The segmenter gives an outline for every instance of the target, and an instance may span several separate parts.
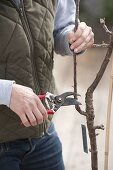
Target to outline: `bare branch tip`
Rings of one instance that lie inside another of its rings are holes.
[[[104,125],[98,125],[100,126],[95,126],[94,128],[95,130],[98,129],[104,130],[105,129]]]
[[[103,44],[93,44],[93,46],[91,47],[96,48],[108,48],[109,46],[110,45],[103,42],[101,43]]]
[[[105,24],[105,18],[100,18],[100,22],[101,24]]]
[[[100,18],[100,23],[107,34],[112,35],[113,35],[113,32],[109,30],[105,22],[105,18],[101,19],[103,18]]]

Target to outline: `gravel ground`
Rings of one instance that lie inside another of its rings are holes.
[[[86,125],[86,121],[84,117],[80,115],[75,111],[74,107],[67,107],[63,108],[63,106],[57,113],[54,117],[54,119],[55,125],[63,145],[63,153],[66,170],[91,170],[91,168],[90,153],[87,154],[83,152],[82,140],[81,127],[81,123]],[[82,108],[84,109],[85,108],[84,99],[84,95],[88,87],[92,82],[102,62],[104,54],[105,54],[105,50],[101,50],[97,49],[99,50],[91,50],[87,51],[84,55],[78,56],[78,93],[82,95],[79,99],[82,104]],[[73,91],[73,58],[69,56],[65,57],[62,57],[57,55],[55,58],[55,64],[54,73],[56,82],[56,86],[59,94],[63,92],[69,91]],[[98,125],[102,124],[106,125],[106,116],[107,110],[108,92],[109,87],[110,69],[111,65],[110,63],[101,81],[94,94],[94,99],[95,113],[96,117],[95,120],[95,124]],[[104,159],[105,131],[97,131],[101,134],[97,137],[98,146],[99,168],[99,170],[103,170],[104,168]],[[113,122],[111,118],[111,129],[110,146],[109,165],[109,169],[107,170],[113,170],[113,164],[112,160],[113,156]],[[89,141],[88,139],[88,145],[90,149]]]

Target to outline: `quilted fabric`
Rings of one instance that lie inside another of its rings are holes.
[[[27,20],[28,24],[26,29],[30,29],[30,35],[31,39],[29,44],[29,38],[26,34],[23,24],[22,19],[17,11],[14,7],[9,1],[5,0],[1,0],[0,3],[0,79],[4,79],[15,80],[17,84],[19,84],[30,87],[33,89],[36,94],[40,94],[42,92],[46,92],[48,91],[53,92],[54,88],[54,81],[52,73],[53,65],[53,38],[54,16],[55,0],[24,0],[24,6]],[[39,137],[43,135],[45,127],[45,123],[47,125],[47,129],[49,125],[47,122],[42,124],[35,127],[31,127],[27,128],[20,125],[20,118],[13,112],[5,106],[0,106],[0,142],[12,141],[13,140],[34,137]]]

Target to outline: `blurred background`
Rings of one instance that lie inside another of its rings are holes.
[[[73,107],[64,107],[59,110],[54,117],[54,122],[62,143],[63,147],[63,154],[66,170],[91,170],[90,152],[87,154],[83,152],[82,136],[81,127],[81,123],[86,125],[86,121],[84,117],[79,114]],[[113,0],[82,0],[80,7],[80,17],[81,21],[85,21],[86,23],[92,27],[95,34],[95,44],[103,41],[108,42],[109,38],[103,30],[99,22],[99,18],[106,18],[106,22],[109,28],[110,29],[113,24]],[[85,94],[87,89],[93,81],[101,65],[106,53],[107,49],[103,49],[96,48],[98,49],[93,49],[87,50],[84,54],[77,57],[77,63],[78,93],[82,96],[78,98],[82,105],[82,109],[85,109]],[[73,91],[73,57],[70,56],[62,57],[58,55],[55,55],[55,62],[54,73],[56,84],[57,89],[59,94],[68,91]],[[108,96],[110,76],[111,66],[111,60],[101,81],[98,86],[94,94],[94,100],[95,114],[96,116],[95,121],[95,125],[104,124],[106,127],[106,118],[107,112]],[[104,170],[104,159],[105,137],[105,131],[98,131],[100,135],[97,138],[98,153],[99,163],[99,170]],[[112,162],[113,154],[113,117],[112,115],[111,122],[110,145],[109,166],[109,170],[113,170],[113,160]],[[88,147],[90,148],[89,142],[88,138]]]
[[[106,19],[106,23],[109,29],[111,28],[113,21],[113,0],[83,0],[83,1],[81,0],[80,7],[80,19],[81,21],[85,21],[86,23],[92,27],[95,34],[95,41],[97,42],[101,42],[102,40],[103,34],[104,36],[104,41],[108,41],[108,38],[104,31],[105,30],[102,30],[99,20],[100,18],[104,18]]]

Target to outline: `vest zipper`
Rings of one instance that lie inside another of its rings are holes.
[[[35,92],[34,90],[35,93],[39,93],[40,87],[36,79],[37,75],[35,69],[36,67],[34,59],[34,54],[33,56],[34,52],[34,47],[32,37],[31,32],[28,21],[26,15],[24,8],[24,5],[23,0],[20,1],[20,7],[18,8],[14,0],[11,0],[12,4],[16,9],[20,16],[20,17],[23,27],[24,30],[29,44],[31,53],[32,70],[34,83],[35,89],[34,88]]]

